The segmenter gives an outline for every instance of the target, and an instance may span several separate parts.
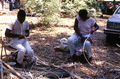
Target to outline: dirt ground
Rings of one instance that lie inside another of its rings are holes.
[[[107,18],[108,20],[109,15],[104,15],[104,17],[103,18],[99,18],[99,15],[96,19],[97,24],[101,27],[99,29],[96,33],[95,31],[94,37],[93,54],[93,59],[91,64],[82,64],[81,62],[77,62],[73,63],[74,62],[68,62],[67,58],[71,55],[67,52],[56,52],[54,51],[54,47],[59,45],[59,44],[56,39],[67,38],[74,32],[73,28],[74,20],[76,18],[61,18],[57,26],[47,28],[43,27],[37,27],[33,29],[30,30],[30,35],[28,38],[29,41],[33,49],[34,49],[35,55],[38,59],[43,61],[43,64],[47,64],[48,66],[53,65],[54,65],[65,70],[70,73],[70,77],[72,77],[67,79],[82,79],[80,78],[87,79],[119,79],[120,77],[120,48],[115,45],[111,45],[107,44],[105,40],[106,36],[103,31],[103,30],[106,26]],[[27,68],[17,68],[13,67],[14,69],[27,79],[48,79],[45,77],[43,77],[43,74],[45,74],[45,71],[41,71],[38,69],[44,69],[44,67],[43,66],[37,67],[36,71],[35,69],[35,65],[31,66],[33,67]],[[1,41],[2,36],[2,32],[8,25],[11,21],[16,19],[16,14],[9,14],[0,16],[0,26],[1,24],[0,30],[1,34],[0,39]],[[10,73],[9,73],[4,76],[4,79],[16,79],[19,78]],[[30,23],[32,20],[33,24],[37,23],[39,18],[35,17],[28,17],[26,18]],[[46,73],[49,72],[47,69]]]

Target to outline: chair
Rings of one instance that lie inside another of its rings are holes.
[[[2,40],[1,53],[1,61],[3,57],[6,56],[6,61],[8,62],[9,57],[11,53],[11,52],[15,52],[17,50],[15,49],[11,47],[10,47],[9,43],[10,43],[11,38],[6,37],[5,34],[5,29],[2,33]],[[6,55],[3,55],[4,54]],[[8,56],[8,54],[9,54],[9,55]]]

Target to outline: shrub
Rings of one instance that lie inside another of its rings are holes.
[[[60,17],[60,5],[58,1],[59,0],[52,0],[49,2],[44,2],[43,11],[42,15],[43,23],[48,25],[49,24],[51,23],[52,24],[56,23],[59,19]]]
[[[27,12],[33,12],[33,11],[37,12],[37,15],[39,12],[39,17],[42,18],[42,22],[41,23],[47,26],[47,25],[52,24],[54,24],[58,22],[62,14],[62,17],[75,17],[78,13],[80,9],[87,9],[89,13],[89,16],[95,17],[100,10],[99,6],[98,8],[98,3],[96,1],[92,0],[81,0],[83,1],[78,0],[74,0],[74,2],[71,1],[73,0],[66,0],[66,1],[61,3],[59,0],[21,0],[22,2],[23,7],[26,11]]]

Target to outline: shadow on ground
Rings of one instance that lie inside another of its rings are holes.
[[[72,36],[72,32],[69,33],[70,30],[72,30],[69,26],[56,26],[58,27],[49,28],[39,27],[32,29],[31,30],[31,34],[29,38],[28,36],[28,39],[31,45],[34,50],[35,54],[38,58],[43,60],[43,62],[47,62],[51,64],[54,64],[61,67],[69,72],[71,76],[71,73],[75,74],[80,77],[83,78],[114,78],[119,75],[116,71],[114,72],[110,72],[110,69],[116,68],[116,66],[119,66],[119,61],[120,61],[118,56],[115,52],[119,53],[119,48],[115,47],[116,46],[111,46],[107,44],[106,43],[105,38],[105,34],[102,32],[96,32],[94,38],[94,43],[95,41],[93,48],[93,57],[94,59],[91,64],[93,65],[86,64],[82,64],[79,62],[74,63],[72,62],[68,62],[67,58],[71,56],[70,55],[68,52],[55,52],[54,49],[55,46],[59,45],[59,42],[57,42],[57,39],[66,38],[68,38],[71,34]],[[42,74],[43,75],[41,71],[40,71],[42,67],[43,71],[45,67],[39,66],[41,67],[34,66],[32,70],[32,68],[27,71],[35,74],[36,72],[36,76],[33,77],[35,77],[39,76]],[[48,66],[48,68],[44,70],[46,70],[50,72],[50,68]],[[37,71],[35,71],[35,67],[37,67]],[[110,63],[114,66],[112,66],[107,63]],[[62,31],[59,30],[62,28],[63,28]],[[66,66],[62,67],[64,63],[64,65]],[[68,29],[69,29],[67,32],[66,30]],[[25,70],[21,70],[21,72],[23,71]],[[65,29],[65,30],[64,32],[63,29]],[[0,39],[1,41],[1,36]],[[56,31],[57,30],[59,31]],[[70,66],[71,65],[73,66]]]

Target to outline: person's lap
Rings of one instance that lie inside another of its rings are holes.
[[[15,42],[14,44],[11,44],[11,48],[12,47],[18,50],[19,52],[18,53],[17,62],[19,63],[23,63],[24,56],[28,56],[32,62],[32,57],[34,53],[34,52],[29,43],[26,39],[23,40],[19,40],[19,42]]]

